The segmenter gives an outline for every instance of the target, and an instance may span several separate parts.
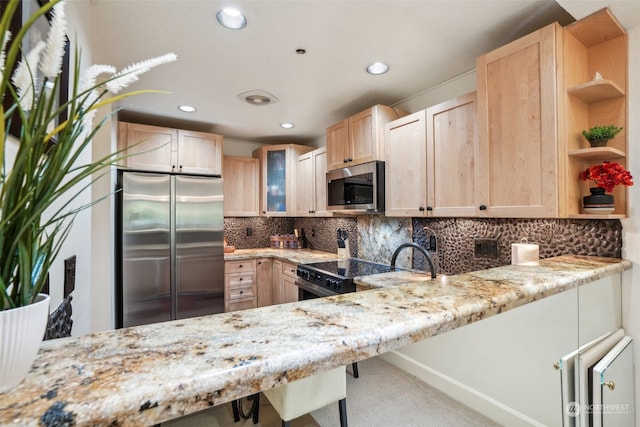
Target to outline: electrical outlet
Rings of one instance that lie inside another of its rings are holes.
[[[251,227],[247,227],[246,230],[246,235],[247,237],[251,237],[253,234],[253,229]]]
[[[76,264],[76,256],[74,255],[64,260],[64,297],[66,298],[75,288]]]
[[[427,245],[427,249],[430,251],[437,251],[437,240],[436,236],[432,236],[434,235],[430,236],[429,237]]]
[[[498,243],[497,239],[485,238],[487,239],[479,239],[475,238],[474,241],[474,257],[487,257],[498,258]]]

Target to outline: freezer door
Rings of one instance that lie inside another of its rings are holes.
[[[122,177],[122,290],[122,311],[123,326],[126,327],[171,320],[170,261],[170,179],[169,175],[125,172]]]
[[[223,187],[221,178],[186,176],[175,176],[175,267],[177,299],[176,304],[176,318],[178,319],[224,312],[224,261],[223,246],[224,232],[223,209]]]

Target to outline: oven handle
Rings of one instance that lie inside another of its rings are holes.
[[[314,295],[322,297],[337,295],[337,293],[333,291],[318,285],[306,281],[300,280],[296,280],[295,285],[302,289],[307,291]]]

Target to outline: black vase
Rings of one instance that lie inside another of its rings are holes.
[[[604,188],[599,187],[590,188],[591,195],[583,197],[583,209],[584,213],[595,214],[605,214],[612,213],[615,208],[613,195],[605,194]]]

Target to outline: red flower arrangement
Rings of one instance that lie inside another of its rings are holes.
[[[604,161],[601,165],[592,166],[581,172],[581,179],[585,181],[589,180],[593,180],[598,187],[604,188],[606,192],[611,192],[616,185],[633,186],[632,175],[623,166],[614,162]]]

